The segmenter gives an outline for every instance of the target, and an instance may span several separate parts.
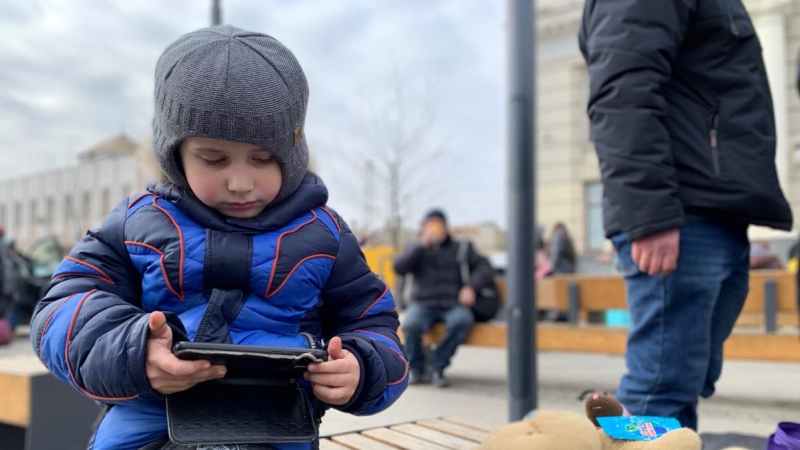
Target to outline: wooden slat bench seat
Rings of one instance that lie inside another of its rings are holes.
[[[362,431],[324,437],[320,441],[320,450],[427,450],[467,450],[473,448],[483,441],[490,432],[488,428],[453,418],[443,418],[426,420],[384,427],[374,428]]]

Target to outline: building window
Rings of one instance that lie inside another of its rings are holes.
[[[82,202],[82,218],[84,222],[84,227],[88,227],[88,224],[91,220],[91,194],[88,192],[84,192]]]
[[[18,201],[14,207],[14,234],[19,235],[22,227],[22,206]]]
[[[61,227],[60,226],[62,235],[66,236],[70,235],[68,233],[73,230],[79,225],[77,221],[78,216],[74,209],[73,199],[71,194],[67,194],[64,198],[63,209],[64,207],[63,216],[63,221]]]
[[[35,200],[31,200],[30,205],[30,218],[31,226],[37,226],[39,223],[39,219],[37,205],[37,201]]]
[[[38,236],[40,225],[40,219],[38,209],[38,205],[36,200],[31,200],[30,205],[30,221],[28,235],[31,240],[35,240]]]
[[[50,196],[46,201],[46,209],[44,213],[45,215],[46,225],[49,235],[53,232],[54,227],[55,205],[54,199]]]
[[[102,207],[104,211],[102,212],[105,214],[109,213],[113,208],[113,206],[111,203],[111,199],[110,190],[109,188],[105,188],[102,192]]]
[[[74,217],[73,208],[73,204],[71,195],[67,194],[64,200],[64,207],[63,216],[65,225],[71,222]]]
[[[603,195],[602,183],[596,182],[586,185],[586,190],[585,194],[586,202],[586,249],[589,251],[594,251],[598,252],[603,250],[605,238],[603,225],[602,202],[602,193]]]

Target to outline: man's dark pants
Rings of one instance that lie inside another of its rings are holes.
[[[470,309],[461,305],[456,305],[449,307],[431,306],[412,304],[406,310],[402,325],[406,353],[409,359],[409,366],[412,371],[420,374],[425,372],[425,359],[421,336],[428,331],[436,322],[444,322],[447,331],[445,338],[438,344],[433,354],[430,369],[435,372],[440,372],[450,365],[451,359],[458,347],[466,338],[474,322],[474,316]]]

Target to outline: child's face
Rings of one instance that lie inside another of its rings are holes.
[[[180,155],[187,180],[194,194],[205,204],[226,216],[236,218],[252,218],[261,213],[278,195],[282,181],[282,174],[279,164],[268,150],[249,144],[216,139],[192,137],[183,141],[180,147]]]

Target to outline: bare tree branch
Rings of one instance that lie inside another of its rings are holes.
[[[364,221],[374,221],[363,225],[364,229],[385,224],[394,247],[399,249],[403,226],[409,215],[417,210],[417,199],[431,200],[431,193],[441,193],[444,188],[440,182],[451,175],[447,165],[440,161],[447,156],[444,144],[438,142],[441,138],[441,130],[436,127],[437,105],[430,89],[413,89],[409,82],[415,78],[403,77],[399,70],[390,77],[393,81],[386,92],[369,96],[370,100],[350,108],[350,131],[336,146],[341,149],[340,166],[346,166],[336,173],[351,187],[350,191],[363,197]],[[366,165],[366,160],[373,161],[371,166]]]

